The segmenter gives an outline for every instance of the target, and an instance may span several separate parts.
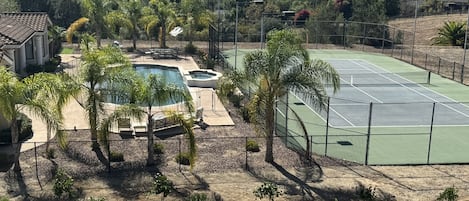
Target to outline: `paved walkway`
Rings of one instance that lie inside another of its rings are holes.
[[[189,87],[195,101],[195,107],[203,107],[203,119],[209,126],[232,126],[234,123],[213,89],[209,88],[203,88]],[[85,111],[73,97],[64,108],[63,111],[65,119],[64,120],[63,129],[67,130],[80,129],[89,129],[89,126]],[[179,60],[168,59],[155,60],[148,56],[128,55],[131,59],[132,63],[141,63],[156,64],[170,66],[176,66],[185,71],[190,70],[199,69],[199,68],[195,61],[190,57],[182,56]],[[32,125],[34,134],[32,138],[22,145],[22,151],[25,151],[34,148],[36,142],[36,146],[43,143],[47,140],[47,135],[46,126],[44,122],[36,116],[31,114],[27,111],[22,111],[32,119]],[[67,54],[62,56],[61,54],[63,63],[68,63],[72,65],[78,64],[80,55],[76,54]],[[64,71],[73,74],[78,72],[76,68],[68,68]],[[108,109],[112,110],[116,106],[108,105]],[[134,122],[134,124],[145,124],[142,122],[138,123]]]

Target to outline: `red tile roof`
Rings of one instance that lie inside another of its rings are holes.
[[[38,12],[19,12],[17,13],[2,13],[1,12],[0,17],[6,16],[11,18],[22,24],[27,26],[33,29],[34,31],[41,32],[47,31],[48,24],[49,25],[51,25],[51,22],[47,14],[48,13]]]

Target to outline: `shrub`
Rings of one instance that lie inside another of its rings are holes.
[[[208,198],[206,194],[204,193],[194,193],[192,194],[191,194],[188,200],[189,201],[204,201],[208,200]]]
[[[241,106],[241,102],[244,98],[243,96],[239,95],[231,94],[233,95],[229,96],[229,99],[232,104],[233,102],[233,106],[237,108],[240,108]]]
[[[117,152],[115,152],[111,151],[110,154],[110,161],[113,162],[120,162],[124,161],[124,157],[123,153]]]
[[[55,157],[55,149],[51,148],[50,147],[47,151],[46,149],[46,155],[47,159],[54,159]]]
[[[185,152],[183,153],[181,153],[176,156],[176,162],[183,165],[190,165],[190,162],[189,157],[190,159],[189,153]]]
[[[2,196],[0,197],[0,201],[8,201],[10,200],[6,197]]]
[[[365,188],[363,184],[359,184],[357,188],[356,187],[356,192],[360,199],[366,201],[372,201],[377,200],[376,189],[376,187],[369,186],[368,188]]]
[[[185,53],[190,54],[196,54],[197,52],[197,47],[194,45],[190,43],[187,45],[186,45],[184,49]]]
[[[440,193],[438,198],[436,199],[439,201],[455,201],[459,198],[458,191],[454,186],[452,187],[447,188],[441,193]]]
[[[153,149],[155,154],[164,154],[164,145],[160,143],[155,143]]]
[[[242,107],[241,110],[241,115],[244,121],[248,123],[250,123],[250,117],[251,119],[250,115],[249,110],[247,107]]]
[[[155,177],[154,176],[153,184],[151,192],[155,194],[158,194],[163,193],[163,197],[167,197],[171,192],[174,188],[172,181],[171,181],[165,176],[160,173],[157,173]]]
[[[61,169],[59,169],[56,174],[53,186],[53,190],[55,195],[59,197],[61,197],[63,193],[67,193],[70,198],[72,195],[72,190],[74,182],[73,178],[71,177],[67,174]]]
[[[26,72],[29,74],[33,74],[38,73],[43,71],[43,67],[39,65],[31,64],[30,64],[26,66]]]
[[[23,142],[24,141],[31,138],[33,135],[32,127],[32,123],[31,119],[24,114],[22,113],[20,113],[17,118],[19,131],[19,140]]]
[[[246,146],[246,150],[252,152],[259,152],[260,150],[258,143],[256,141],[249,139],[248,141],[247,139]]]
[[[256,197],[260,199],[267,198],[272,201],[274,201],[274,198],[279,196],[282,195],[282,191],[279,190],[276,184],[268,182],[265,182],[253,192]]]

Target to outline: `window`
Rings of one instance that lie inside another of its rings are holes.
[[[34,59],[33,43],[33,39],[30,39],[30,40],[26,42],[25,47],[26,55],[26,59]]]

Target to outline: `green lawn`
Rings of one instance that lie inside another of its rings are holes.
[[[71,48],[63,48],[60,54],[72,54],[73,53],[73,49]]]

